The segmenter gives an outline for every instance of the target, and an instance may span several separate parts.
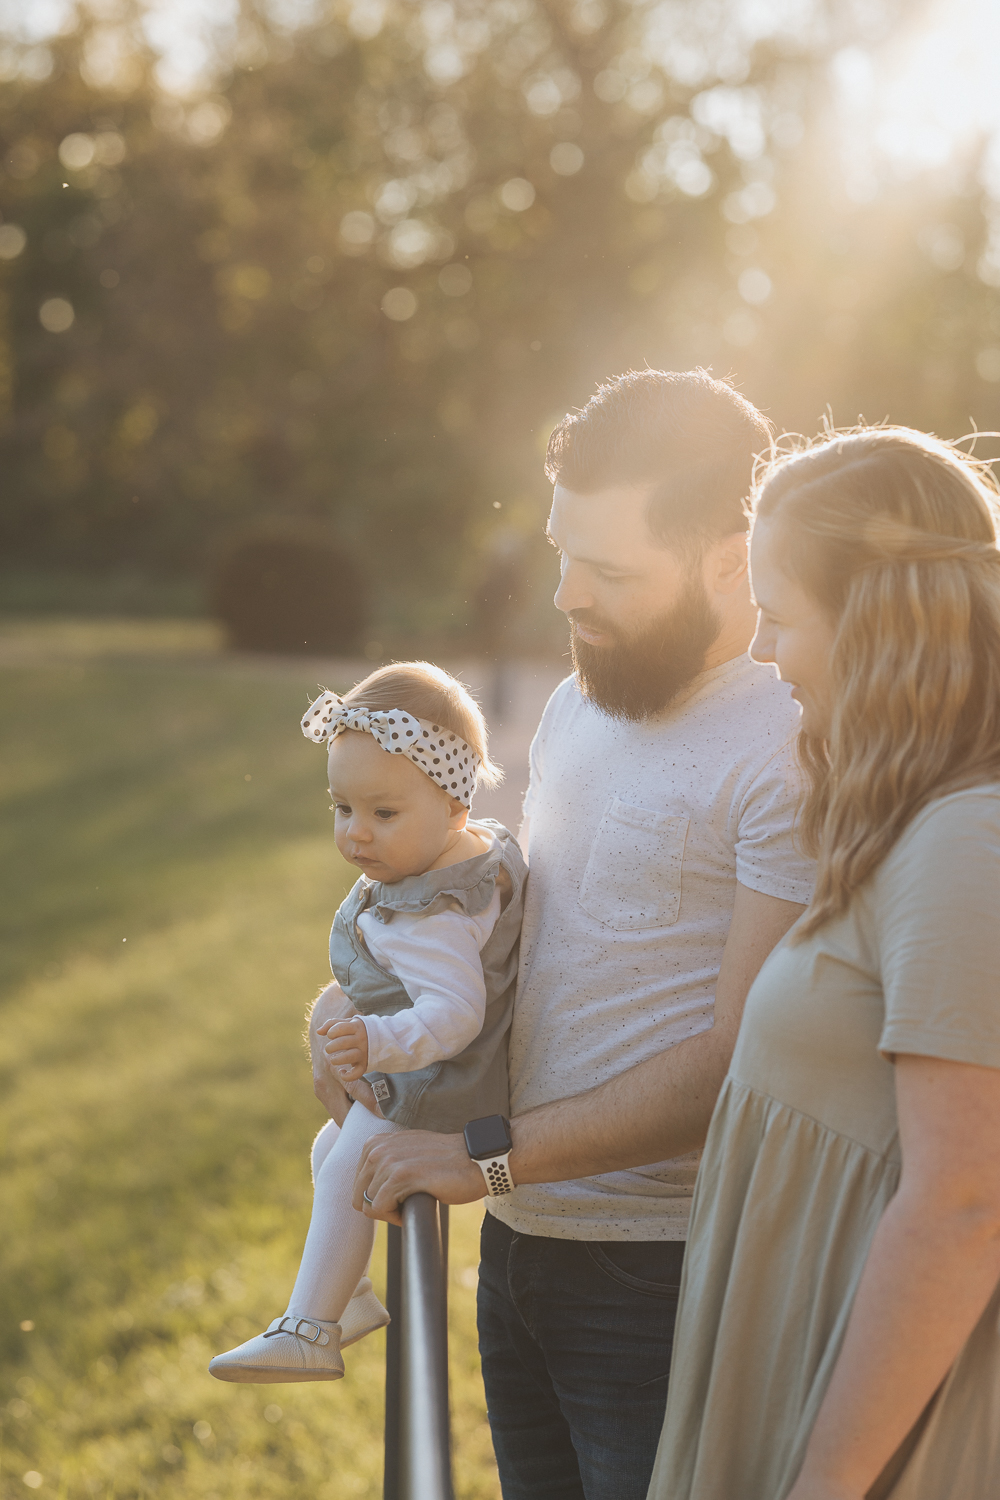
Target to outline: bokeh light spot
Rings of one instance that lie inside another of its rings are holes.
[[[75,320],[75,313],[71,303],[66,298],[54,297],[43,302],[39,310],[39,319],[42,325],[48,332],[59,333],[67,331],[72,325]]]
[[[73,133],[63,139],[58,149],[59,159],[63,166],[70,170],[83,170],[93,162],[95,154],[95,142],[91,136],[80,133]]]
[[[22,253],[27,242],[26,232],[17,224],[8,224],[0,225],[0,260],[12,260]]]
[[[416,296],[408,287],[397,286],[386,292],[381,301],[381,308],[384,314],[393,321],[403,322],[409,319],[417,312],[418,302]]]
[[[448,297],[458,297],[467,294],[471,289],[473,282],[472,274],[468,267],[460,263],[453,263],[443,267],[438,276],[439,287]]]
[[[534,186],[526,179],[522,177],[515,177],[504,183],[499,192],[500,200],[505,207],[513,212],[522,212],[530,208],[534,201],[536,194]]]
[[[757,267],[749,267],[742,272],[738,279],[738,289],[743,300],[754,306],[762,304],[768,300],[773,290],[771,279],[764,270]]]
[[[584,163],[584,153],[578,145],[572,142],[560,142],[553,147],[550,153],[550,163],[554,171],[560,176],[571,176],[579,172]]]
[[[989,383],[1000,383],[1000,347],[990,346],[978,351],[975,362],[977,372],[981,379]]]

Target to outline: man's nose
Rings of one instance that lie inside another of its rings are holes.
[[[560,581],[554,596],[554,605],[561,611],[568,614],[575,610],[592,607],[594,603],[593,593],[588,586],[580,568],[570,561],[563,563]]]

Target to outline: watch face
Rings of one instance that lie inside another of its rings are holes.
[[[471,1158],[475,1160],[482,1160],[488,1157],[504,1155],[511,1150],[512,1142],[508,1120],[499,1114],[470,1121],[467,1125],[464,1132],[467,1149]]]

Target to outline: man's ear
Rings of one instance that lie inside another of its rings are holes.
[[[738,531],[721,538],[706,554],[706,584],[718,594],[732,594],[745,585],[748,574],[748,532]]]

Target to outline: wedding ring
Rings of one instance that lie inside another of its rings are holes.
[[[363,1190],[363,1197],[365,1202],[372,1206],[373,1206],[373,1200],[369,1196],[365,1190]]]

